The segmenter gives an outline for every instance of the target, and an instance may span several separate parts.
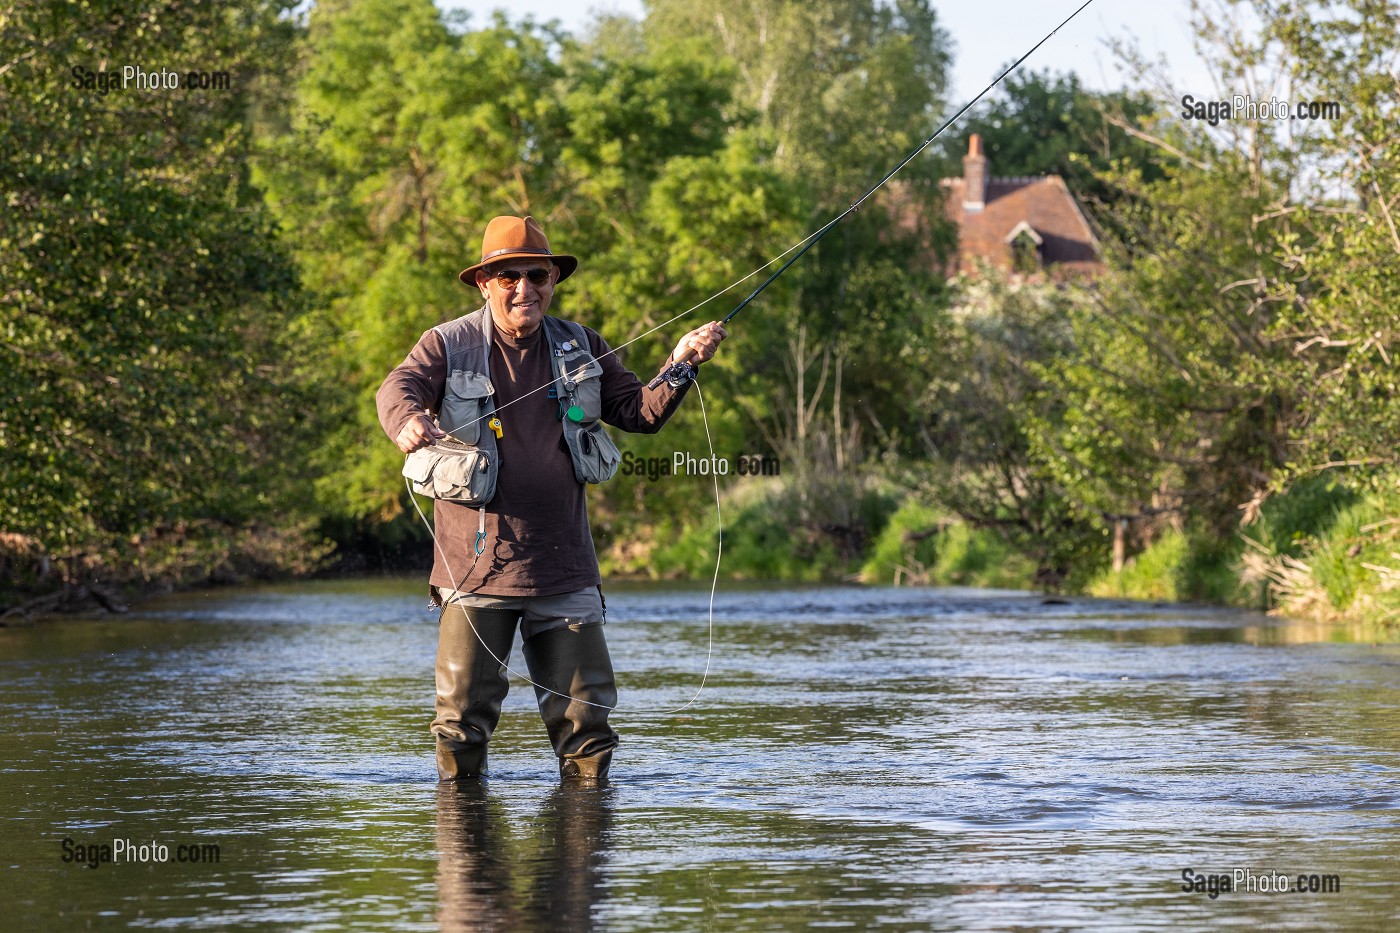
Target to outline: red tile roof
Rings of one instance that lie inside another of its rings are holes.
[[[1021,224],[1027,224],[1040,239],[1039,254],[1046,272],[1054,279],[1072,278],[1102,272],[1095,233],[1073,196],[1059,175],[987,179],[984,204],[980,209],[966,205],[969,178],[975,184],[979,177],[985,178],[990,165],[982,153],[981,140],[975,133],[969,141],[969,154],[964,160],[964,178],[944,179],[941,184],[946,194],[945,212],[959,230],[959,248],[953,273],[972,274],[980,261],[1008,273],[1015,273],[1013,249],[1009,240]]]

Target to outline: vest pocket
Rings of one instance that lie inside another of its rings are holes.
[[[564,434],[565,440],[569,447],[577,481],[584,483],[601,483],[613,477],[617,471],[621,458],[619,449],[604,429],[600,421],[594,421],[588,425],[566,423]]]
[[[489,402],[493,389],[485,373],[454,371],[449,374],[445,387],[443,400],[439,412],[439,426],[454,438],[467,445],[474,445],[479,442]]]
[[[409,480],[415,492],[438,500],[449,501],[472,507],[485,505],[493,497],[500,463],[491,451],[457,444],[448,439],[442,439],[435,446],[420,448],[409,455],[401,472]]]
[[[573,404],[578,405],[584,413],[583,422],[588,423],[596,422],[601,416],[601,377],[603,369],[600,363],[588,353],[581,353],[563,360],[561,367],[565,391],[570,395]]]

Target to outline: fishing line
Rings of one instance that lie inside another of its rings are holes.
[[[1086,0],[1080,6],[969,101],[844,211],[799,244],[801,248],[776,271],[719,322],[725,325],[736,316],[840,222],[858,210],[860,206],[890,181],[980,100],[1094,1]],[[665,375],[652,379],[653,388],[663,378],[673,373],[684,379],[687,353],[668,367]]]
[[[596,358],[600,361],[616,354],[633,344],[687,316],[728,293],[759,274],[805,244],[818,233],[814,232],[746,275],[730,284],[686,310],[616,347],[610,349]],[[553,386],[554,382],[550,381],[529,391],[515,399],[496,408],[490,413],[468,422],[445,434],[455,437],[455,431],[467,429],[476,425],[521,401]]]
[[[1094,1],[1086,0],[1082,4],[964,105],[839,215],[757,269],[688,309],[600,356],[601,360],[683,318],[729,292],[791,254],[795,253],[719,322],[725,325],[742,311],[829,232],[851,215],[934,142],[969,110]],[[710,672],[713,646],[713,607],[722,557],[722,528],[718,476],[714,474],[717,528],[716,562],[709,602],[709,641],[705,671],[695,695],[684,706],[659,712],[672,713],[684,710],[697,700]],[[652,388],[671,373],[681,373],[681,384],[694,381],[700,402],[712,463],[715,455],[703,398],[694,369],[687,362],[694,351],[686,350],[650,383]],[[479,642],[504,669],[537,688],[563,698],[610,710],[617,708],[575,698],[543,686],[512,669],[487,646],[468,617],[468,622]],[[454,579],[435,531],[418,504],[410,482],[406,479],[410,500],[430,532],[450,578]],[[553,385],[552,380],[460,428],[470,427]],[[453,597],[461,592],[454,586]]]
[[[1091,4],[1093,0],[1085,1],[950,117],[893,168],[842,212],[826,224],[752,272],[670,319],[604,354],[599,359],[605,358],[681,319],[731,291],[792,253],[796,252],[719,322],[725,325],[748,306],[769,286],[828,233],[859,208],[934,142],[970,109]],[[497,412],[550,387],[551,382],[531,390],[517,399],[498,408]],[[671,363],[667,372],[684,365],[690,351],[686,351],[680,360]],[[494,415],[485,415],[461,427],[470,427]],[[650,385],[654,387],[661,377],[656,377]]]
[[[683,712],[697,701],[707,681],[711,668],[714,639],[714,604],[721,564],[723,531],[720,494],[717,471],[712,471],[713,484],[716,509],[716,528],[717,542],[715,564],[708,605],[707,657],[700,683],[692,697],[680,707],[652,711],[644,710],[623,710],[629,713],[649,713],[663,715]],[[568,700],[611,711],[618,710],[617,706],[597,703],[568,695],[538,683],[525,674],[510,667],[506,661],[498,656],[480,635],[468,613],[463,614],[479,643],[496,662],[509,674],[516,676],[535,688]],[[433,527],[419,505],[410,482],[406,477],[405,482],[412,502],[420,518],[428,528],[449,578],[457,580],[448,563],[448,558],[440,543]],[[712,463],[717,461],[702,393],[697,377],[693,381],[700,404],[706,437]],[[444,600],[444,611],[461,593],[460,582],[453,587],[451,596]],[[480,552],[476,552],[472,564],[473,569]],[[461,579],[462,583],[471,572],[471,568]]]

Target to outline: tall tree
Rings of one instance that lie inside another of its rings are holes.
[[[320,449],[321,508],[345,536],[360,530],[378,538],[408,532],[398,453],[383,438],[371,403],[374,390],[423,330],[476,308],[480,295],[456,281],[456,273],[474,259],[486,221],[498,213],[534,213],[545,224],[553,245],[584,257],[581,269],[558,294],[552,312],[592,325],[617,347],[668,319],[790,234],[788,200],[764,140],[745,130],[742,108],[732,110],[731,75],[720,63],[680,46],[657,50],[587,46],[529,21],[513,24],[498,16],[479,29],[450,30],[429,0],[370,0],[322,6],[313,12],[291,119],[269,132],[262,168],[274,203],[321,305],[320,322],[337,343],[322,368],[329,399],[342,405],[343,425]],[[626,350],[648,371],[659,362],[689,320]],[[625,493],[609,490],[604,509]]]
[[[187,548],[199,537],[214,563],[227,555],[234,530],[292,507],[301,481],[284,464],[304,435],[297,368],[291,342],[300,305],[293,268],[278,247],[258,193],[249,183],[247,113],[261,74],[283,66],[290,36],[278,3],[253,0],[217,6],[180,0],[117,2],[78,0],[62,10],[51,4],[21,0],[0,16],[0,116],[7,130],[0,137],[0,265],[7,283],[0,302],[0,454],[0,528],[36,539],[70,575],[160,573],[162,541]]]
[[[1400,33],[1400,4],[1390,0],[1353,0],[1335,4],[1291,2],[1261,4],[1267,36],[1277,43],[1289,69],[1293,103],[1336,102],[1327,120],[1299,122],[1293,140],[1315,167],[1311,190],[1304,189],[1290,206],[1297,232],[1280,246],[1281,283],[1287,298],[1274,330],[1290,347],[1287,364],[1274,373],[1277,382],[1298,391],[1299,420],[1289,440],[1288,463],[1280,476],[1281,484],[1333,468],[1394,482],[1400,457],[1400,279],[1394,273],[1400,266],[1400,154],[1394,142],[1400,108],[1399,52],[1394,38]]]
[[[853,497],[842,493],[877,437],[884,447],[905,444],[913,429],[913,401],[928,376],[942,302],[941,266],[929,253],[950,246],[929,159],[909,165],[897,197],[887,193],[841,223],[739,321],[745,370],[734,386],[758,434],[794,466],[795,491],[805,498],[808,524],[840,527],[850,522]],[[765,0],[761,2],[656,0],[648,6],[647,35],[652,43],[703,41],[738,74],[738,101],[758,112],[761,127],[774,142],[775,165],[793,174],[802,191],[807,229],[813,232],[841,212],[932,132],[939,113],[948,59],[947,40],[925,0],[878,3],[867,0]],[[890,223],[894,213],[908,222]]]

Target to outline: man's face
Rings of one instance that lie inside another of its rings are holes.
[[[495,326],[511,337],[528,336],[540,326],[550,304],[559,272],[558,268],[548,261],[523,259],[505,261],[476,272],[476,281],[491,310]],[[531,282],[529,273],[534,270],[543,270],[547,276],[541,285]],[[499,276],[502,272],[515,274],[516,281],[510,286]]]

